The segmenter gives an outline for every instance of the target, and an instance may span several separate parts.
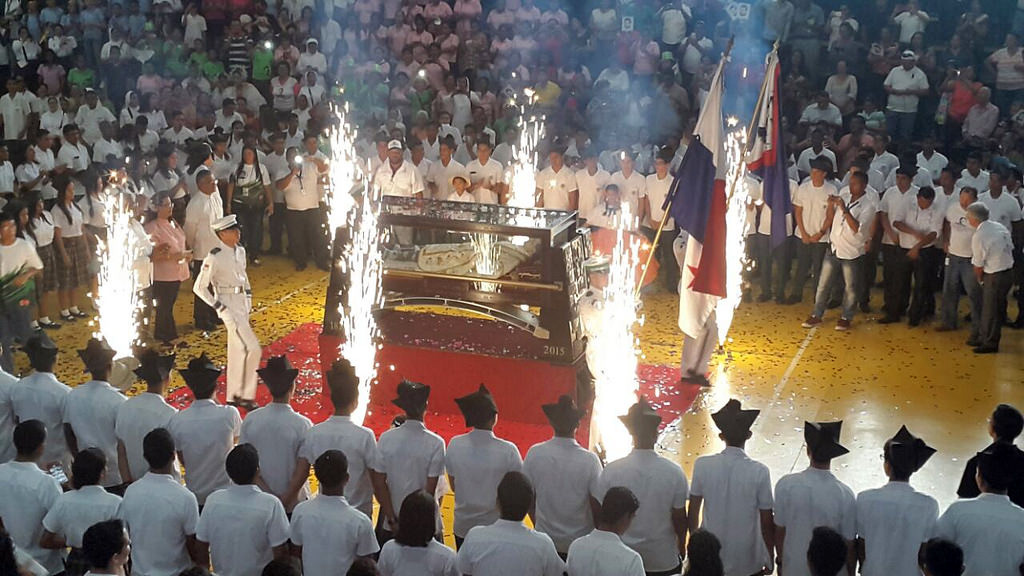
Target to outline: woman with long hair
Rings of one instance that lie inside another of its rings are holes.
[[[723,576],[724,570],[720,555],[721,545],[717,537],[707,530],[699,529],[691,535],[687,548],[687,565],[683,576]]]
[[[37,319],[33,325],[46,329],[59,329],[61,324],[51,321],[48,311],[58,288],[59,271],[54,245],[55,226],[53,217],[45,208],[44,202],[38,193],[31,193],[26,196],[26,223],[21,233],[22,237],[33,244],[43,264],[42,272],[36,279]]]
[[[89,248],[83,228],[84,220],[82,210],[74,203],[74,182],[68,177],[62,177],[57,181],[58,197],[52,212],[54,227],[54,244],[58,258],[58,300],[61,318],[66,322],[73,322],[79,318],[88,317],[75,303],[75,292],[81,286],[89,284],[91,278],[88,269],[89,257]]]
[[[162,142],[156,149],[157,165],[155,172],[150,179],[154,192],[159,193],[166,192],[171,199],[173,206],[173,214],[176,220],[183,223],[186,206],[190,195],[186,180],[178,172],[178,160],[177,151],[174,145],[168,142]]]
[[[155,247],[152,253],[153,271],[152,291],[155,309],[154,337],[167,345],[178,337],[173,311],[181,283],[189,277],[189,262],[191,258],[191,251],[186,248],[184,231],[172,218],[173,206],[171,194],[166,191],[155,193],[150,203],[145,230],[150,236]]]
[[[239,162],[229,181],[224,212],[237,214],[242,231],[247,253],[251,263],[255,266],[260,265],[259,254],[262,246],[263,234],[263,214],[272,215],[273,209],[272,180],[266,167],[259,162],[257,148],[246,144],[242,149]]]
[[[453,576],[458,574],[455,552],[435,539],[437,507],[434,497],[423,491],[417,491],[404,498],[399,514],[399,526],[394,539],[386,543],[380,553],[378,565],[383,576]]]
[[[103,183],[99,174],[89,169],[82,175],[81,179],[85,188],[85,194],[78,202],[78,207],[83,215],[83,229],[88,244],[89,254],[87,269],[90,278],[89,283],[90,293],[94,295],[98,294],[98,276],[100,265],[98,250],[100,242],[106,242],[107,235],[106,216],[107,209],[106,198],[102,191]]]

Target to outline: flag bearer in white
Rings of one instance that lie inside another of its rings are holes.
[[[744,576],[773,571],[774,564],[770,551],[774,545],[774,536],[772,487],[768,467],[752,459],[744,452],[744,445],[751,436],[750,429],[759,414],[759,410],[744,410],[736,399],[731,399],[722,409],[712,415],[712,419],[721,432],[719,436],[727,444],[724,452],[699,458],[695,461],[690,495],[689,520],[691,533],[701,527],[716,535],[721,543],[720,555],[726,576]],[[703,522],[699,524],[702,505],[704,509]]]
[[[882,487],[861,492],[857,498],[856,520],[857,532],[857,551],[862,576],[920,576],[918,560],[921,549],[934,533],[938,514],[938,505],[934,498],[914,490],[909,483],[910,476],[920,469],[936,451],[922,440],[912,435],[904,425],[895,436],[887,441],[883,448],[884,468],[889,482]]]
[[[784,576],[812,576],[808,570],[807,551],[814,528],[824,526],[834,529],[846,539],[848,550],[848,565],[853,574],[856,501],[853,491],[830,472],[831,460],[849,452],[838,442],[843,422],[839,422],[817,423],[806,422],[804,433],[810,465],[805,471],[784,476],[776,485],[775,498],[775,545],[778,555],[777,561]]]
[[[478,390],[455,400],[464,417],[466,425],[474,429],[468,433],[452,438],[446,451],[445,464],[451,488],[455,491],[454,532],[457,547],[461,544],[469,530],[476,526],[487,526],[499,519],[499,512],[494,496],[497,486],[507,472],[521,471],[522,461],[517,446],[494,435],[493,428],[497,421],[498,410],[492,396],[482,383]]]
[[[130,398],[119,408],[115,425],[115,431],[118,441],[118,461],[123,482],[129,484],[146,474],[149,468],[143,453],[143,440],[148,433],[157,428],[167,428],[178,410],[167,403],[163,396],[170,379],[170,374],[176,358],[174,354],[161,356],[153,348],[147,348],[138,357],[140,365],[134,371],[137,377],[146,382],[146,391]],[[176,479],[180,479],[180,473],[176,466],[171,469],[172,476]]]
[[[638,498],[640,506],[630,527],[622,536],[623,542],[641,555],[647,576],[679,574],[681,567],[681,556],[685,554],[685,543],[687,531],[687,513],[688,483],[685,475],[679,465],[657,454],[654,450],[662,418],[642,397],[621,419],[633,438],[634,448],[626,457],[608,464],[601,476],[599,494],[605,497],[612,487],[621,486],[630,489]]]
[[[567,571],[569,576],[645,576],[642,558],[638,553],[624,544],[621,538],[622,534],[628,530],[640,506],[636,497],[628,488],[614,487],[609,490],[601,504],[597,528],[589,534],[574,541],[569,548]]]

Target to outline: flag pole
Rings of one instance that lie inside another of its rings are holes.
[[[634,293],[634,297],[638,297],[645,280],[651,264],[661,236],[670,214],[671,205],[674,198],[671,198],[668,205],[666,206],[649,251],[641,274],[638,278],[639,281]],[[720,66],[723,70],[728,57],[730,54],[734,44],[734,35],[730,39],[723,53]],[[765,89],[762,86],[762,97]]]
[[[761,86],[759,94],[751,120],[746,132],[746,146],[750,146],[753,138],[758,113],[761,109],[767,96],[768,78],[766,77]],[[726,204],[728,205],[734,195],[739,179],[743,176],[743,171],[739,170],[730,185],[729,192],[727,196]],[[777,39],[774,44],[772,50],[769,54],[777,52],[779,45],[779,40]]]

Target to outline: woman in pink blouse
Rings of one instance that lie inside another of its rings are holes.
[[[173,311],[181,283],[189,277],[189,262],[192,252],[186,249],[184,232],[171,217],[173,211],[171,197],[165,191],[154,195],[150,205],[150,219],[145,225],[145,230],[150,236],[155,247],[152,253],[153,269],[152,295],[155,302],[155,316],[154,337],[167,344],[178,338]]]

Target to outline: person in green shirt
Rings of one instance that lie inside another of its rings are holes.
[[[225,75],[225,68],[223,64],[220,60],[218,52],[216,48],[210,48],[207,53],[208,57],[208,61],[202,65],[201,69],[204,76],[209,80],[213,82]]]
[[[79,88],[83,90],[87,88],[92,88],[96,86],[96,72],[86,66],[84,55],[80,53],[75,58],[75,66],[67,73],[67,82],[70,86]]]
[[[251,51],[251,56],[252,82],[263,92],[269,91],[269,85],[272,74],[273,61],[274,59],[273,44],[268,38],[257,42]]]

